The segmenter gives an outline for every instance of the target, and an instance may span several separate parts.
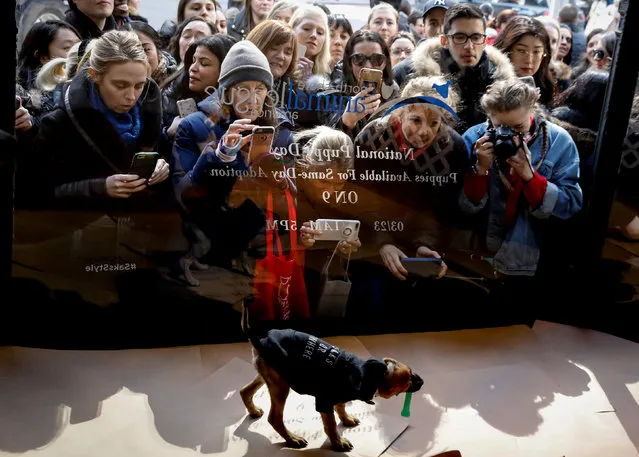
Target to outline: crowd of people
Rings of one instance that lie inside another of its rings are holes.
[[[556,250],[574,247],[593,171],[594,147],[617,38],[615,30],[592,29],[586,36],[583,11],[573,5],[562,6],[557,18],[520,16],[510,9],[494,16],[491,5],[442,0],[428,0],[421,11],[404,2],[373,2],[364,28],[354,30],[347,16],[332,14],[326,4],[260,0],[222,5],[215,0],[178,0],[176,16],[155,29],[139,13],[138,0],[71,0],[65,20],[35,23],[20,48],[16,93],[16,132],[20,148],[16,176],[16,208],[79,216],[51,219],[73,232],[73,249],[91,249],[90,228],[110,222],[116,231],[124,220],[135,230],[182,239],[183,250],[169,264],[167,276],[195,289],[210,266],[236,270],[255,279],[254,293],[244,299],[258,308],[276,305],[275,317],[328,315],[393,314],[398,302],[418,303],[467,292],[444,278],[478,276],[529,283],[563,265]],[[639,239],[639,220],[630,201],[615,225],[627,239]],[[278,265],[264,259],[287,259],[300,267],[301,273],[277,278]],[[132,164],[141,152],[152,152],[152,171],[145,177]],[[406,258],[432,261],[437,271],[426,276],[412,270]],[[355,220],[355,236],[327,237],[331,221],[339,230]],[[179,229],[166,225],[165,214],[179,214]],[[265,277],[270,279],[275,298],[262,296]]]

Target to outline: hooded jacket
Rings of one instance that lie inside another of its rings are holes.
[[[460,97],[458,114],[460,121],[456,129],[461,134],[470,127],[486,120],[486,116],[479,104],[480,97],[485,93],[488,86],[496,81],[516,77],[514,69],[506,54],[491,46],[486,47],[477,65],[463,72],[453,58],[449,51],[442,46],[439,38],[432,38],[420,43],[411,56],[393,67],[393,75],[399,86],[403,88],[410,78],[422,76],[442,76],[452,81]]]

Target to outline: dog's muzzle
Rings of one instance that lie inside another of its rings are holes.
[[[408,392],[416,392],[420,390],[423,385],[423,381],[421,377],[415,374],[411,374],[411,386]]]

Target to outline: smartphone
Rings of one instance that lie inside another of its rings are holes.
[[[159,160],[160,156],[157,152],[138,152],[133,157],[130,170],[130,174],[134,174],[139,176],[140,178],[149,179],[155,170],[156,165],[158,160]]]
[[[248,162],[250,163],[257,160],[262,156],[270,153],[274,137],[275,129],[271,126],[260,126],[252,128],[252,135],[248,158]]]
[[[380,70],[368,68],[364,68],[360,71],[359,82],[359,86],[362,90],[368,87],[374,87],[373,91],[370,92],[369,95],[373,95],[381,93],[381,87],[383,76],[383,72]]]
[[[306,52],[307,48],[305,45],[298,43],[298,54],[297,52],[298,60],[300,57],[304,57]]]
[[[404,268],[408,271],[409,275],[425,278],[430,278],[438,276],[441,270],[442,260],[433,258],[405,258],[400,260]]]
[[[22,105],[22,101],[21,97],[17,96],[15,98],[15,110],[17,111]]]
[[[187,98],[189,99],[178,100],[177,105],[180,117],[184,118],[193,113],[197,111],[197,104],[193,98]]]
[[[360,221],[356,220],[323,219],[322,219],[317,219],[311,228],[322,231],[322,235],[314,237],[316,240],[331,241],[344,241],[342,240],[352,241],[358,238],[360,225]]]

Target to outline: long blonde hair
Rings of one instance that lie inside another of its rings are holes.
[[[150,74],[150,66],[142,44],[138,36],[135,32],[123,31],[109,31],[100,37],[92,48],[86,52],[79,65],[80,68],[84,67],[86,63],[98,75],[102,75],[106,73],[111,65],[115,63],[121,63],[133,61],[143,63],[147,69],[147,74]]]
[[[314,18],[316,23],[320,23],[324,27],[325,33],[325,39],[323,45],[318,54],[314,57],[313,74],[329,75],[331,71],[330,68],[331,57],[330,50],[330,30],[328,24],[328,18],[325,12],[317,6],[304,4],[298,7],[291,17],[289,24],[294,30],[304,19],[310,18]]]

